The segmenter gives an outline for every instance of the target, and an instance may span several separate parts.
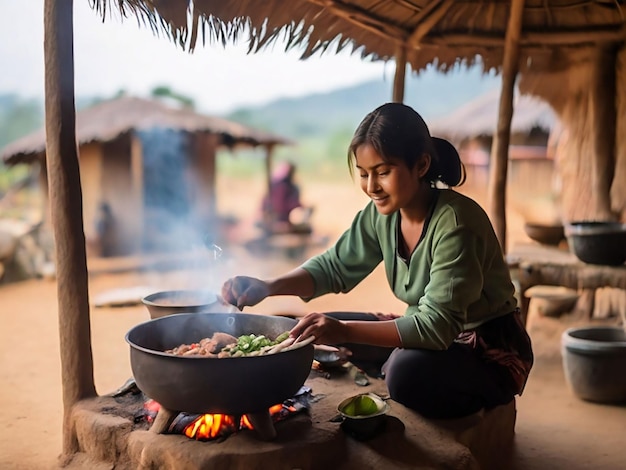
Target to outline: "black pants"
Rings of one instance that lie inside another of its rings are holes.
[[[468,345],[454,343],[446,350],[410,349],[381,347],[358,344],[341,344],[352,352],[351,362],[362,369],[370,375],[383,375],[391,398],[396,401],[428,418],[435,419],[457,418],[471,414],[483,408],[487,409],[510,402],[516,394],[511,390],[509,372],[501,365],[484,361],[477,352]],[[329,316],[342,320],[379,320],[375,315],[366,313],[340,312],[331,312]]]

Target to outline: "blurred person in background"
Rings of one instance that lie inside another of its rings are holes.
[[[261,210],[262,212],[260,226],[267,234],[296,233],[311,233],[309,221],[313,208],[303,206],[300,197],[300,189],[294,180],[296,168],[294,164],[288,161],[284,161],[277,164],[271,175],[270,192],[263,197]]]

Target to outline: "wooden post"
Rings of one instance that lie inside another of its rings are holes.
[[[506,253],[506,192],[508,157],[508,153],[510,141],[510,131],[513,112],[513,103],[516,77],[518,72],[519,47],[522,25],[522,17],[524,5],[524,0],[512,0],[509,20],[506,33],[502,75],[502,86],[500,98],[497,128],[493,141],[491,151],[489,184],[488,191],[490,214],[495,231],[504,253]]]
[[[400,103],[404,101],[407,55],[406,45],[403,43],[398,43],[395,58],[396,65],[393,88],[392,101]]]
[[[615,150],[617,111],[615,102],[616,92],[616,51],[612,46],[600,45],[594,55],[590,93],[590,107],[592,119],[592,133],[594,156],[585,156],[591,160],[591,184],[589,196],[592,200],[592,206],[598,220],[619,220],[619,214],[613,214],[611,210],[610,189],[613,182],[616,161]]]
[[[266,174],[266,183],[267,191],[266,193],[271,201],[271,186],[272,170],[273,150],[274,146],[272,144],[268,144],[265,146],[266,152],[265,162]]]
[[[44,9],[45,106],[46,150],[50,200],[56,247],[59,323],[63,404],[64,410],[62,459],[68,459],[79,450],[76,435],[71,423],[71,409],[78,401],[96,395],[93,374],[93,362],[91,344],[85,238],[83,230],[82,199],[75,130],[74,75],[73,52],[73,0],[45,0]]]
[[[134,130],[130,135],[130,167],[131,179],[132,203],[136,206],[133,210],[136,225],[133,228],[134,237],[132,251],[133,254],[142,254],[144,245],[145,229],[144,177],[143,154],[143,148],[141,140],[137,133]]]

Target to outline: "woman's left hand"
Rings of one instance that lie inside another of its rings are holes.
[[[295,327],[290,331],[290,336],[297,338],[299,336],[303,339],[314,335],[316,344],[338,344],[347,342],[348,336],[348,326],[343,322],[328,316],[322,313],[309,313],[301,319]]]

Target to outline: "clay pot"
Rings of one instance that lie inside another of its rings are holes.
[[[615,222],[581,221],[566,224],[565,231],[570,247],[577,258],[584,262],[591,264],[619,266],[626,262],[626,224]]]
[[[626,332],[623,328],[614,326],[590,326],[567,329],[563,334],[561,341],[564,372],[568,383],[575,395],[584,400],[603,403],[626,403],[626,375],[623,368],[626,363]]]

